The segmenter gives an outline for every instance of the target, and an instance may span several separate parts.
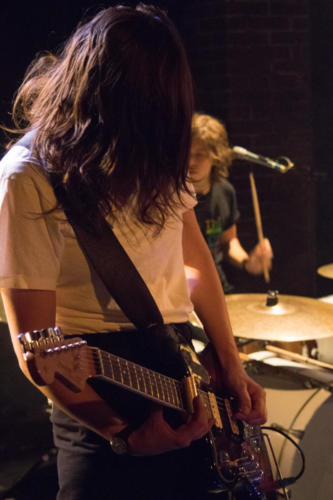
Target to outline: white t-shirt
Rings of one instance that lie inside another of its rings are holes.
[[[0,287],[5,288],[56,290],[56,324],[62,328],[65,334],[73,334],[99,332],[133,327],[108,292],[99,277],[90,269],[73,232],[62,211],[58,210],[45,215],[47,211],[55,207],[56,201],[53,191],[41,167],[31,157],[30,151],[21,145],[14,145],[0,163]],[[187,321],[190,313],[193,309],[185,276],[182,249],[182,213],[195,205],[195,199],[186,193],[183,196],[185,207],[179,207],[178,213],[181,217],[170,217],[162,231],[156,237],[149,226],[138,226],[131,221],[130,210],[124,212],[113,225],[114,232],[144,280],[156,302],[166,323]]]

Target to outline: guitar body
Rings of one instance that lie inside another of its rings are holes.
[[[164,405],[166,417],[171,425],[179,425],[191,409],[191,402],[197,392],[203,397],[208,411],[215,421],[212,431],[204,438],[193,443],[188,450],[191,461],[195,455],[197,464],[196,470],[204,477],[209,493],[232,491],[233,499],[240,500],[246,499],[277,500],[266,444],[259,426],[252,426],[233,418],[235,402],[230,398],[214,393],[208,373],[186,341],[172,331],[158,331],[154,339],[146,334],[121,332],[110,335],[100,334],[67,340],[61,334],[59,328],[34,332],[20,337],[30,374],[38,385],[50,384],[55,377],[73,391],[78,393],[87,381],[99,395],[105,399],[124,417],[139,425],[144,421],[151,410],[152,403]],[[92,346],[93,342],[104,348]]]
[[[196,444],[198,459],[204,460],[207,479],[208,490],[212,493],[218,493],[222,491],[232,491],[236,500],[247,500],[251,498],[257,498],[263,500],[277,500],[277,494],[275,490],[275,484],[271,469],[270,461],[264,436],[259,425],[252,426],[244,422],[233,418],[236,408],[236,401],[232,398],[226,398],[222,394],[218,400],[218,409],[223,427],[213,426],[212,431],[203,439]],[[185,358],[191,370],[195,375],[198,386],[206,391],[216,393],[215,388],[208,373],[202,364],[208,363],[211,369],[216,362],[215,354],[209,344],[200,356],[200,360],[195,352],[186,345],[181,345],[181,350],[186,352]]]

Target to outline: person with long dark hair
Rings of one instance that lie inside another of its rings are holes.
[[[164,12],[156,7],[140,4],[135,8],[119,6],[108,8],[80,25],[57,56],[45,54],[32,63],[17,94],[13,112],[16,133],[24,137],[12,146],[1,162],[0,219],[1,236],[0,259],[0,286],[13,343],[22,371],[31,379],[18,337],[19,333],[59,326],[65,336],[84,336],[89,345],[130,355],[141,350],[149,358],[150,332],[137,330],[109,294],[102,280],[89,265],[66,215],[86,231],[100,237],[105,219],[141,275],[159,308],[164,322],[181,335],[190,338],[189,316],[194,306],[204,326],[220,364],[219,375],[226,390],[238,399],[238,416],[253,424],[265,421],[264,391],[246,373],[241,364],[230,326],[222,289],[208,248],[201,234],[194,215],[195,195],[187,177],[193,107],[192,80],[184,48],[175,27]],[[101,387],[88,384],[78,393],[56,378],[52,383],[39,389],[53,402],[52,420],[55,443],[58,449],[59,500],[148,499],[205,499],[202,482],[190,445],[206,434],[213,424],[201,397],[194,398],[194,412],[185,422],[174,422],[159,407],[153,406],[140,418],[135,407],[121,413],[117,407],[119,393],[111,392],[110,398],[104,398]],[[197,270],[197,279],[190,293],[183,265]],[[124,441],[128,453],[119,456],[113,444],[116,436]]]

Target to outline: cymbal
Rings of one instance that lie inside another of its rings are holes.
[[[252,339],[261,340],[291,342],[311,340],[333,336],[333,305],[314,299],[301,296],[283,295],[277,295],[275,302],[271,301],[273,305],[266,305],[268,294],[234,294],[226,295],[227,305],[233,331],[235,336]]]
[[[1,297],[1,294],[0,297],[0,322],[4,322],[5,323],[7,322],[5,313],[4,308]]]
[[[317,269],[317,273],[322,276],[328,278],[333,279],[333,263],[325,265],[322,266]]]

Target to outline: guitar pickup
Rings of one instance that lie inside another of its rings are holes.
[[[215,422],[215,426],[221,430],[223,429],[223,426],[221,417],[216,398],[215,394],[211,392],[207,392],[208,398],[209,403],[212,416],[213,417]]]
[[[236,421],[235,421],[233,417],[233,413],[230,402],[228,399],[226,399],[224,400],[226,411],[227,411],[228,419],[230,426],[231,430],[235,436],[240,436],[240,431]]]

